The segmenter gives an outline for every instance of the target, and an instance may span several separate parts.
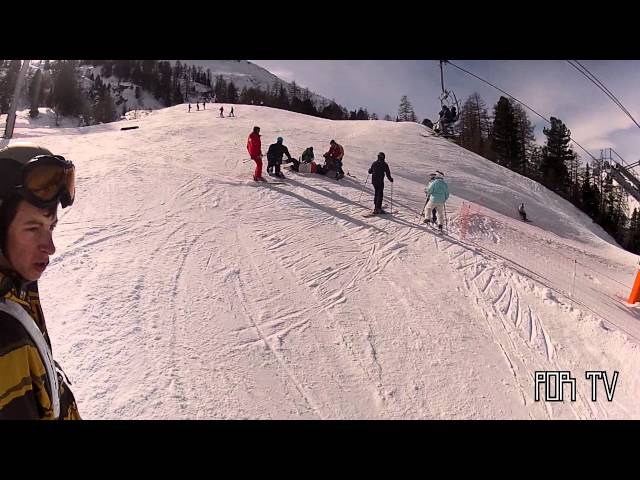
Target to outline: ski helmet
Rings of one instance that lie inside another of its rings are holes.
[[[46,208],[60,202],[63,208],[72,205],[75,197],[75,168],[72,162],[59,155],[54,155],[50,150],[28,142],[23,142],[10,145],[0,150],[0,205],[5,201],[17,195],[38,208]]]
[[[283,143],[283,137],[277,137],[277,143]]]
[[[383,152],[379,152],[378,154],[378,158],[384,160],[385,158],[385,154]]]

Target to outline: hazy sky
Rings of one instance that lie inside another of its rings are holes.
[[[452,62],[494,84],[525,103],[546,117],[557,116],[566,124],[578,142],[597,157],[601,148],[612,147],[628,162],[640,160],[640,128],[599,89],[565,60],[520,60],[452,60]],[[407,95],[420,121],[426,117],[435,120],[440,107],[438,97],[441,91],[439,62],[426,60],[413,61],[401,60],[332,61],[326,60],[251,60],[286,81],[295,80],[298,84],[329,98],[350,109],[364,107],[381,118],[388,113],[395,119],[401,95]],[[586,67],[614,94],[640,123],[640,61],[578,60]],[[490,115],[501,93],[477,79],[451,66],[444,65],[445,88],[454,90],[461,104],[474,92],[478,92],[486,104]],[[530,120],[536,125],[535,133],[540,145],[545,140],[541,130],[545,124],[539,117],[527,110]],[[583,159],[589,157],[577,146],[575,149]]]

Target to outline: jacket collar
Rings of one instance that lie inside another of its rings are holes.
[[[15,271],[2,251],[0,249],[0,290],[2,294],[6,293],[5,289],[15,286],[16,290],[20,291],[27,290],[27,288],[32,282],[24,279]]]

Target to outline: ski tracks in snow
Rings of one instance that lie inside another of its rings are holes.
[[[535,371],[551,371],[570,370],[571,359],[558,357],[555,343],[544,323],[538,304],[542,302],[531,295],[523,296],[526,289],[521,288],[531,282],[498,261],[490,258],[451,237],[441,237],[435,241],[438,251],[447,256],[447,260],[452,268],[461,278],[465,294],[474,299],[476,306],[486,323],[488,330],[502,353],[515,382],[523,404],[528,406],[532,418],[553,418],[558,414],[580,419],[596,418],[606,416],[606,412],[595,413],[590,401],[578,389],[576,402],[567,402],[556,404],[552,407],[546,402],[534,402],[533,380]]]

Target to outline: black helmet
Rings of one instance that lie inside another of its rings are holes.
[[[75,193],[75,168],[72,162],[59,155],[55,155],[49,150],[29,142],[22,142],[10,145],[0,150],[0,204],[6,200],[17,195],[39,208],[46,208],[60,201],[63,208],[73,204]]]
[[[383,152],[379,152],[378,154],[378,158],[384,160],[385,158],[385,154]]]

